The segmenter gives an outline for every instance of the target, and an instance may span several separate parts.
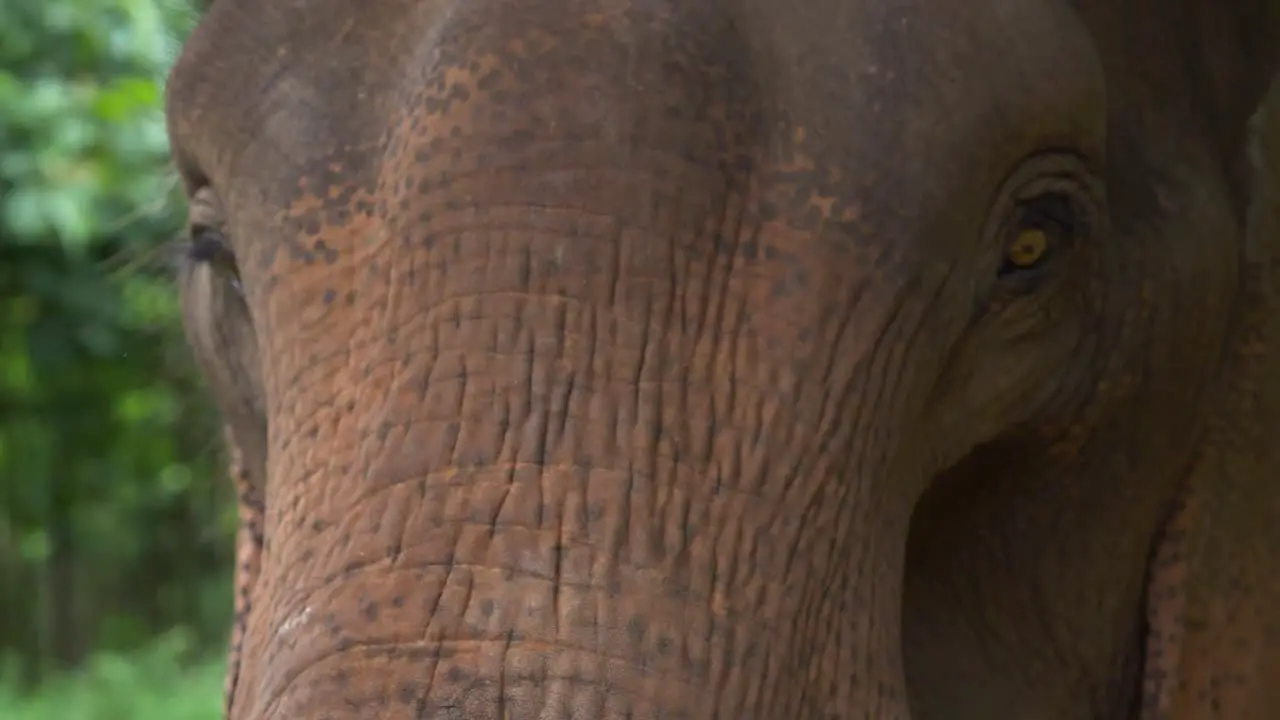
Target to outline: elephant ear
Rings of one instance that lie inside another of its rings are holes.
[[[1238,304],[1235,340],[1225,359],[1223,379],[1207,422],[1205,440],[1155,548],[1147,588],[1147,638],[1141,717],[1145,720],[1273,720],[1280,717],[1280,472],[1280,303],[1276,286],[1280,263],[1280,83],[1273,81],[1250,125],[1249,158],[1252,178],[1241,261],[1242,296]]]

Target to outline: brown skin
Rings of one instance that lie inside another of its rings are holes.
[[[1280,123],[1258,114],[1277,62],[1271,9],[1239,0],[934,1],[410,0],[218,0],[190,39],[170,81],[168,113],[176,158],[193,199],[193,261],[181,278],[188,329],[241,456],[247,525],[229,715],[235,718],[812,718],[1259,719],[1280,717],[1280,307],[1274,293],[1280,246]]]

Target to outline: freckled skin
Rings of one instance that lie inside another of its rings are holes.
[[[229,664],[225,686],[226,705],[228,712],[239,676],[239,665],[242,645],[248,617],[252,607],[252,595],[259,571],[263,546],[263,507],[260,495],[238,449],[233,443],[229,443],[233,454],[230,471],[237,501],[239,524],[236,540],[236,562],[234,572],[234,608],[231,637],[229,645]]]
[[[1280,120],[1270,110],[1277,9],[1241,0],[893,1],[640,0],[216,1],[188,42],[168,84],[168,124],[200,241],[180,280],[188,337],[226,419],[242,520],[227,715],[238,720],[301,718],[747,718],[1264,720],[1280,716],[1280,489],[1280,314],[1275,295],[1280,243]]]

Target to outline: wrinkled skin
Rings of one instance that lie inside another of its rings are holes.
[[[217,0],[188,43],[168,86],[173,151],[192,199],[193,254],[181,280],[188,335],[226,417],[245,509],[229,714],[241,720],[300,718],[1036,718],[1280,718],[1280,308],[1277,303],[1280,124],[1266,110],[1276,48],[1274,10],[1241,0],[1104,1],[630,0]]]

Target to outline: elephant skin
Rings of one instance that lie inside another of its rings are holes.
[[[1280,717],[1280,185],[1280,121],[1271,109],[1280,11],[1261,0],[881,0],[379,0],[215,0],[186,44],[167,86],[167,116],[175,160],[191,201],[191,250],[179,276],[187,336],[226,420],[243,514],[227,713],[236,720],[749,718],[1273,720]]]

